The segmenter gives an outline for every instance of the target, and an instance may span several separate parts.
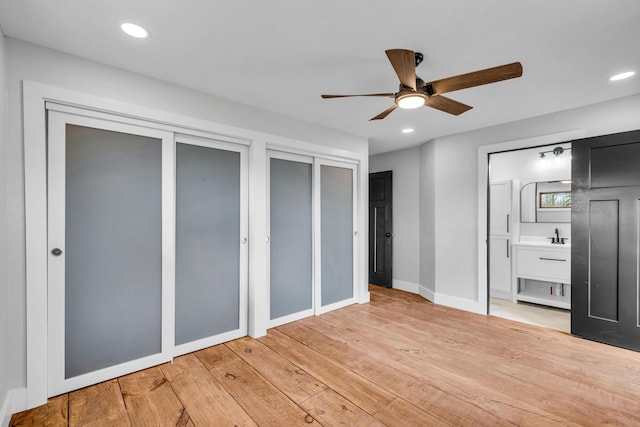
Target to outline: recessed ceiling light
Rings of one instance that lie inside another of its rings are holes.
[[[131,23],[121,23],[121,28],[124,32],[133,37],[138,38],[147,38],[149,35],[148,31],[138,25]]]
[[[629,72],[624,72],[613,76],[608,80],[612,81],[616,81],[632,77],[636,73],[633,71],[627,71]]]
[[[402,133],[405,133],[406,134],[414,132],[414,129],[412,128],[404,128],[406,129],[402,129]]]

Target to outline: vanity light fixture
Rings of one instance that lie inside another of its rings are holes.
[[[628,71],[618,74],[617,74],[609,78],[610,81],[617,81],[625,79],[632,77],[636,73],[633,71]]]
[[[121,24],[121,29],[127,34],[133,37],[138,38],[146,38],[150,35],[147,30],[136,24],[128,22]]]
[[[552,150],[550,150],[539,152],[539,155],[540,159],[545,159],[546,155],[546,154],[550,153],[554,155],[555,158],[559,158],[563,155],[565,151],[571,151],[571,148],[564,148],[559,146],[557,147],[556,147]]]
[[[406,134],[413,133],[414,131],[414,129],[412,128],[404,128],[406,129],[402,129],[402,133]]]

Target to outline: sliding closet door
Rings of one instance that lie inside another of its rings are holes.
[[[313,219],[312,198],[313,158],[273,152],[269,156],[268,166],[269,184],[269,300],[270,326],[273,327],[308,316],[313,315]]]
[[[192,138],[179,138],[176,147],[176,241],[175,338],[176,346],[175,355],[182,354],[246,335],[247,295],[247,209],[246,148],[235,144]]]
[[[348,305],[356,301],[354,289],[355,281],[355,246],[357,235],[355,226],[356,222],[356,166],[349,164],[316,159],[317,194],[316,195],[319,207],[320,219],[317,223],[320,247],[319,252],[320,256],[317,261],[319,281],[317,292],[320,304],[317,312],[323,312]]]
[[[173,270],[173,240],[171,134],[159,131],[62,113],[49,112],[48,182],[49,188],[49,312],[49,395],[55,395],[169,360],[173,344],[170,302]]]

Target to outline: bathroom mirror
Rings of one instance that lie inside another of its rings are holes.
[[[523,186],[520,192],[521,222],[530,223],[569,223],[571,220],[571,180],[563,180],[561,181],[531,182]]]

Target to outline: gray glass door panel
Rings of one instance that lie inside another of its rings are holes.
[[[354,214],[353,207],[354,196],[353,183],[353,169],[321,164],[320,169],[321,260],[321,305],[324,306],[339,302],[354,297],[353,286],[353,276],[354,272],[353,255]]]
[[[241,197],[241,161],[239,152],[182,143],[178,143],[176,150],[176,238],[175,341],[178,346],[240,328],[240,281]]]
[[[312,201],[312,164],[275,158],[270,158],[270,320],[313,309],[313,278]]]
[[[66,128],[65,269],[65,379],[161,352],[162,313],[162,141],[155,138],[67,124]]]

